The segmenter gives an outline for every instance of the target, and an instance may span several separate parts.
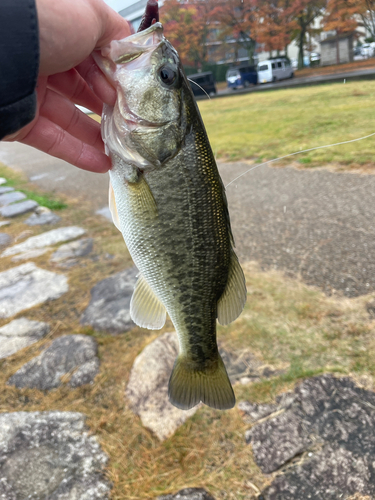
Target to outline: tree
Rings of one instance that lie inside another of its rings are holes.
[[[178,51],[183,64],[192,64],[199,67],[207,61],[207,42],[210,11],[212,10],[210,1],[206,1],[194,0],[189,2],[185,2],[176,0],[165,0],[160,13],[166,36]]]
[[[296,40],[299,48],[298,59],[298,68],[301,69],[304,65],[304,46],[306,42],[306,33],[316,34],[319,30],[313,29],[313,24],[316,18],[322,14],[326,4],[326,0],[291,0],[291,8],[293,12],[293,15],[296,21],[296,28],[292,38]]]
[[[375,41],[375,0],[358,0],[358,8],[359,6],[358,12],[362,22],[362,24],[370,34],[372,41]]]
[[[217,0],[213,9],[210,14],[211,20],[219,24],[219,33],[218,37],[222,42],[227,43],[229,39],[234,39],[235,47],[235,59],[238,60],[238,51],[242,46],[247,50],[250,63],[254,64],[254,56],[256,44],[256,31],[258,18],[256,12],[256,0]]]
[[[355,31],[358,26],[358,22],[356,18],[358,14],[358,0],[328,0],[325,15],[323,19],[324,29],[327,31],[336,31],[336,45],[337,63],[340,63],[339,39],[341,35],[355,32]]]
[[[259,22],[257,41],[263,44],[266,50],[273,51],[285,50],[285,55],[287,55],[287,46],[291,41],[293,31],[295,31],[297,27],[294,17],[294,13],[291,7],[291,0],[257,0],[257,11]]]

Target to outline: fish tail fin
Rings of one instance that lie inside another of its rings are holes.
[[[171,403],[178,408],[185,410],[189,409],[201,402],[213,408],[224,410],[232,408],[235,404],[235,396],[224,364],[219,354],[217,360],[211,368],[200,370],[194,369],[189,361],[181,355],[177,357],[169,382],[168,396]]]

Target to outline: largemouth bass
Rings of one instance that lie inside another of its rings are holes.
[[[201,402],[218,409],[232,408],[235,403],[235,396],[216,343],[216,318],[223,325],[228,324],[240,315],[246,300],[246,287],[243,273],[235,253],[224,189],[198,108],[176,51],[163,35],[162,24],[156,23],[146,30],[119,41],[114,41],[94,58],[117,90],[117,102],[113,108],[106,107],[103,113],[102,136],[113,165],[110,171],[110,207],[114,223],[122,233],[130,253],[140,272],[131,301],[130,314],[135,323],[143,328],[160,329],[164,324],[168,313],[177,331],[180,348],[169,382],[169,399],[177,408],[188,409]]]

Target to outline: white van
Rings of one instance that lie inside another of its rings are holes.
[[[294,74],[293,69],[288,58],[282,57],[263,61],[258,63],[257,72],[258,70],[258,82],[261,83],[274,82],[280,80],[289,78],[293,78]]]

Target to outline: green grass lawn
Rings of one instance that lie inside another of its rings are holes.
[[[313,147],[355,139],[375,132],[375,115],[374,111],[375,81],[362,81],[358,82],[325,85],[273,91],[258,92],[199,102],[199,107],[216,157],[231,161],[246,159],[261,162]],[[366,140],[298,155],[284,161],[283,165],[297,160],[302,166],[313,167],[331,165],[346,168],[374,168],[375,136]]]

